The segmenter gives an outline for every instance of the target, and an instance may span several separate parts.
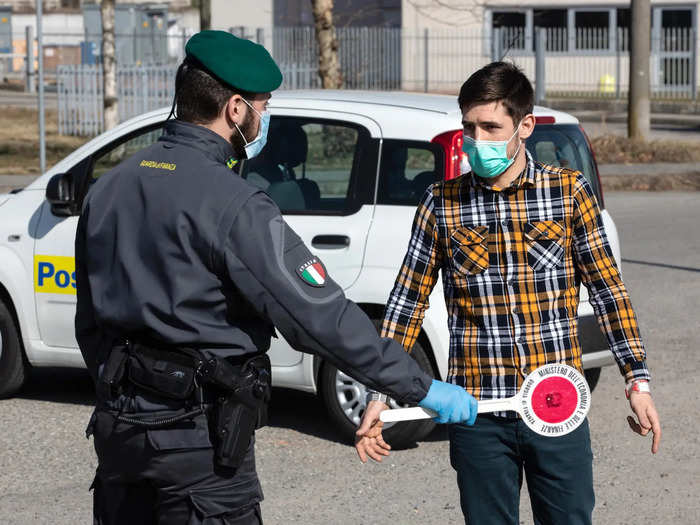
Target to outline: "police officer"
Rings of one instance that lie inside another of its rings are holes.
[[[176,80],[177,119],[167,121],[163,137],[98,179],[85,199],[76,237],[77,306],[76,333],[82,355],[97,386],[97,404],[87,432],[93,436],[99,462],[94,483],[94,521],[98,524],[131,523],[261,523],[259,503],[263,498],[255,468],[253,428],[259,425],[269,387],[269,364],[265,355],[276,328],[296,349],[318,355],[364,383],[403,402],[416,403],[436,411],[441,422],[474,422],[475,400],[461,388],[430,379],[395,341],[379,338],[372,323],[327,274],[325,268],[284,221],[276,204],[264,193],[231,171],[238,160],[256,156],[264,146],[269,119],[266,107],[271,94],[283,81],[279,69],[263,47],[220,31],[203,31],[190,38]]]

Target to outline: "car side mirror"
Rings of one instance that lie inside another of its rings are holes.
[[[75,188],[72,175],[69,171],[68,173],[59,174],[52,177],[49,181],[46,190],[46,200],[50,203],[52,212],[55,216],[66,217],[78,214],[79,211],[75,197]]]

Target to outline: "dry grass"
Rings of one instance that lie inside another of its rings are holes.
[[[39,167],[38,112],[33,109],[10,107],[0,107],[0,174],[39,174]],[[57,135],[57,111],[47,111],[45,116],[46,128],[46,145],[47,167],[51,166],[90,139],[83,137],[74,137]]]
[[[592,145],[598,164],[641,163],[660,163],[667,162],[672,163],[695,162],[700,161],[700,142],[654,141],[639,141],[620,136],[610,135],[605,135],[591,139]]]
[[[609,175],[601,178],[604,191],[700,191],[700,173],[688,173],[684,174],[644,175]]]

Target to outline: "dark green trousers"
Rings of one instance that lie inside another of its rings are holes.
[[[451,463],[457,474],[462,509],[467,525],[518,525],[520,490],[525,475],[536,525],[590,525],[594,502],[592,471],[592,456],[588,420],[570,434],[559,437],[540,436],[529,429],[521,419],[509,419],[486,415],[479,415],[474,426],[451,425],[449,429]]]

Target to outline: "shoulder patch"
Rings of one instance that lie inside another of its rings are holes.
[[[326,285],[327,277],[327,273],[324,265],[317,257],[313,257],[296,268],[296,272],[300,279],[310,286],[319,287],[323,287]]]

